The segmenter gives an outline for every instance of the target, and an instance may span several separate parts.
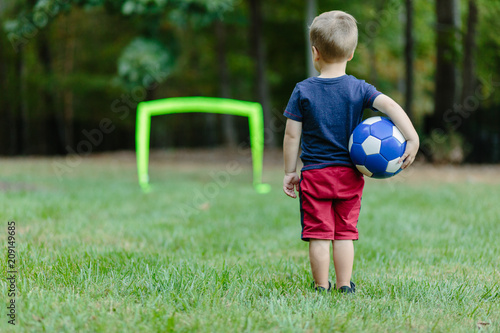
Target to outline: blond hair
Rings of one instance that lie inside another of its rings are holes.
[[[315,18],[310,27],[309,35],[311,43],[319,52],[325,61],[343,60],[347,60],[354,51],[357,45],[358,35],[357,23],[353,16],[342,11],[331,11],[323,13]]]

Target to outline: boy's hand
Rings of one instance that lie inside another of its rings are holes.
[[[296,172],[292,172],[290,173],[286,173],[284,177],[283,184],[283,190],[286,195],[292,198],[296,198],[297,196],[294,190],[294,189],[298,191],[299,189],[299,182],[300,178]]]
[[[412,140],[408,140],[407,142],[405,151],[399,162],[403,161],[403,165],[402,165],[401,169],[404,169],[411,165],[415,159],[417,153],[419,148],[419,144],[418,141]]]
[[[402,157],[400,158],[399,163],[403,162],[401,169],[404,169],[413,163],[419,148],[419,138],[417,133],[413,126],[412,122],[402,108],[396,102],[386,95],[380,94],[375,99],[373,102],[373,107],[389,116],[407,140],[407,143],[405,151]]]

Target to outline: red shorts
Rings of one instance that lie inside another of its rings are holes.
[[[307,170],[302,172],[299,190],[302,231],[301,238],[305,241],[312,239],[343,240],[358,240],[358,235],[357,225],[361,204],[362,191],[364,186],[364,180],[362,174],[355,169],[350,167],[338,166],[333,166],[320,169]]]

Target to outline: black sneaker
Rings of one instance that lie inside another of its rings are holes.
[[[351,293],[355,293],[355,285],[351,280],[350,285],[350,287],[346,286],[343,286],[338,289],[339,292],[341,293],[345,293],[349,294]]]
[[[320,286],[314,287],[314,283],[314,281],[312,285],[317,292],[330,292],[331,290],[331,283],[329,280],[329,285],[328,289],[324,289],[326,288]]]

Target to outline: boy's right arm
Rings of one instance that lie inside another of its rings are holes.
[[[419,139],[418,135],[405,111],[401,107],[401,106],[388,96],[382,94],[377,96],[373,102],[373,107],[389,116],[394,123],[401,132],[407,141],[406,149],[401,159],[403,162],[402,169],[404,169],[413,163],[419,148]]]
[[[284,141],[283,145],[285,174],[283,182],[283,189],[285,194],[293,198],[297,198],[294,189],[298,190],[299,182],[299,177],[296,171],[297,165],[297,161],[302,130],[302,123],[287,118]]]

